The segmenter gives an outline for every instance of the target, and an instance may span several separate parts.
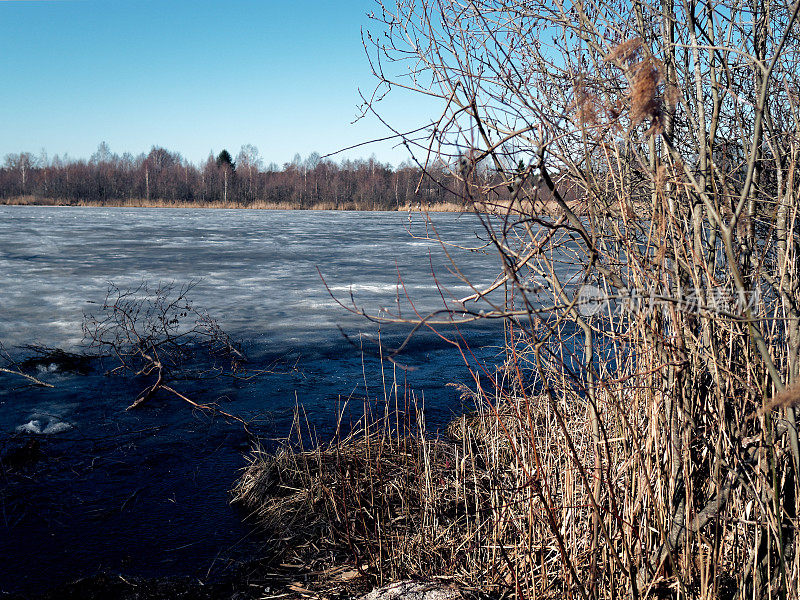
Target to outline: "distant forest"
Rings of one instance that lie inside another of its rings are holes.
[[[418,166],[405,163],[396,168],[371,158],[366,160],[345,160],[338,163],[314,153],[303,159],[297,154],[292,162],[279,166],[273,163],[265,166],[255,146],[245,144],[235,158],[225,149],[217,155],[210,155],[204,164],[196,166],[177,153],[158,147],[137,156],[126,153],[121,156],[112,152],[106,142],[88,159],[50,158],[43,152],[38,156],[27,152],[7,155],[0,170],[0,203],[23,199],[34,202],[73,204],[82,203],[102,204],[124,201],[161,201],[178,204],[213,204],[245,206],[274,205],[290,208],[311,208],[323,205],[330,208],[392,209],[417,204],[459,203],[460,199],[433,180],[447,181],[447,166],[441,163],[430,166],[426,175]]]

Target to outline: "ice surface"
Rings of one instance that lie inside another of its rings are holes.
[[[349,304],[351,291],[361,309],[376,310],[398,295],[409,293],[420,311],[442,308],[442,301],[431,276],[431,262],[443,288],[460,293],[469,288],[447,271],[448,260],[436,242],[417,240],[408,234],[407,227],[423,235],[422,217],[414,217],[410,226],[408,215],[395,213],[304,213],[300,212],[54,207],[13,207],[0,207],[0,270],[3,317],[0,321],[0,340],[8,347],[32,343],[66,347],[79,344],[83,315],[97,309],[91,303],[102,302],[109,283],[134,287],[144,280],[149,283],[198,281],[191,298],[218,318],[223,326],[245,332],[267,333],[275,346],[313,327],[337,335],[335,325],[356,323],[355,319],[332,301],[331,293]],[[473,216],[434,215],[439,233],[446,241],[474,240],[479,225]],[[471,253],[459,267],[479,285],[491,281],[494,259]]]

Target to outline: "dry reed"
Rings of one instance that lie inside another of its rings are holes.
[[[197,201],[187,202],[163,199],[126,198],[97,201],[44,198],[33,196],[21,196],[8,198],[0,198],[0,205],[51,206],[81,206],[127,208],[180,208],[203,209],[209,208],[222,209],[285,210],[366,211],[374,210],[355,202],[317,202],[302,206],[289,202],[271,202],[258,200],[246,203],[230,201]],[[448,202],[434,203],[423,202],[417,205],[402,205],[395,209],[401,212],[463,212],[466,206]]]

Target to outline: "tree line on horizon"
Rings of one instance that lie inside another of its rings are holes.
[[[260,203],[277,204],[300,208],[308,208],[322,204],[343,208],[391,209],[418,204],[457,203],[460,199],[445,186],[438,184],[448,172],[448,166],[440,160],[424,169],[406,161],[396,168],[372,158],[337,162],[313,153],[303,159],[297,153],[292,161],[279,166],[273,162],[265,166],[256,146],[244,144],[235,158],[225,149],[216,156],[212,153],[202,165],[197,166],[178,153],[154,145],[149,153],[117,155],[104,141],[88,160],[55,156],[49,159],[44,150],[39,156],[26,152],[6,155],[0,170],[0,199],[29,198],[69,203],[85,202],[100,203],[119,201],[164,201],[189,204],[230,203],[246,206]]]

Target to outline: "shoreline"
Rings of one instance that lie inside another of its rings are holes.
[[[456,213],[471,212],[468,207],[452,203],[440,203],[423,206],[400,205],[393,209],[374,207],[360,207],[353,203],[319,202],[304,207],[284,202],[267,202],[259,201],[248,204],[237,202],[185,202],[166,200],[122,199],[103,201],[73,201],[23,196],[19,197],[0,199],[0,206],[83,207],[114,208],[177,208],[210,209],[265,210],[328,211],[387,212],[447,212]]]
[[[430,213],[444,213],[461,214],[477,212],[501,216],[522,214],[518,206],[509,211],[508,207],[500,204],[494,205],[475,204],[475,207],[449,202],[445,202],[426,205],[400,205],[394,208],[360,206],[351,202],[339,204],[332,202],[320,202],[305,206],[300,206],[284,202],[270,202],[258,201],[248,204],[237,202],[185,202],[168,200],[118,199],[103,201],[78,201],[22,196],[10,198],[0,198],[0,206],[80,207],[113,208],[197,209],[287,211],[365,212]],[[563,212],[553,200],[541,202],[538,212],[541,216],[556,217]],[[585,213],[586,208],[583,203],[573,201],[570,208],[580,216]]]

